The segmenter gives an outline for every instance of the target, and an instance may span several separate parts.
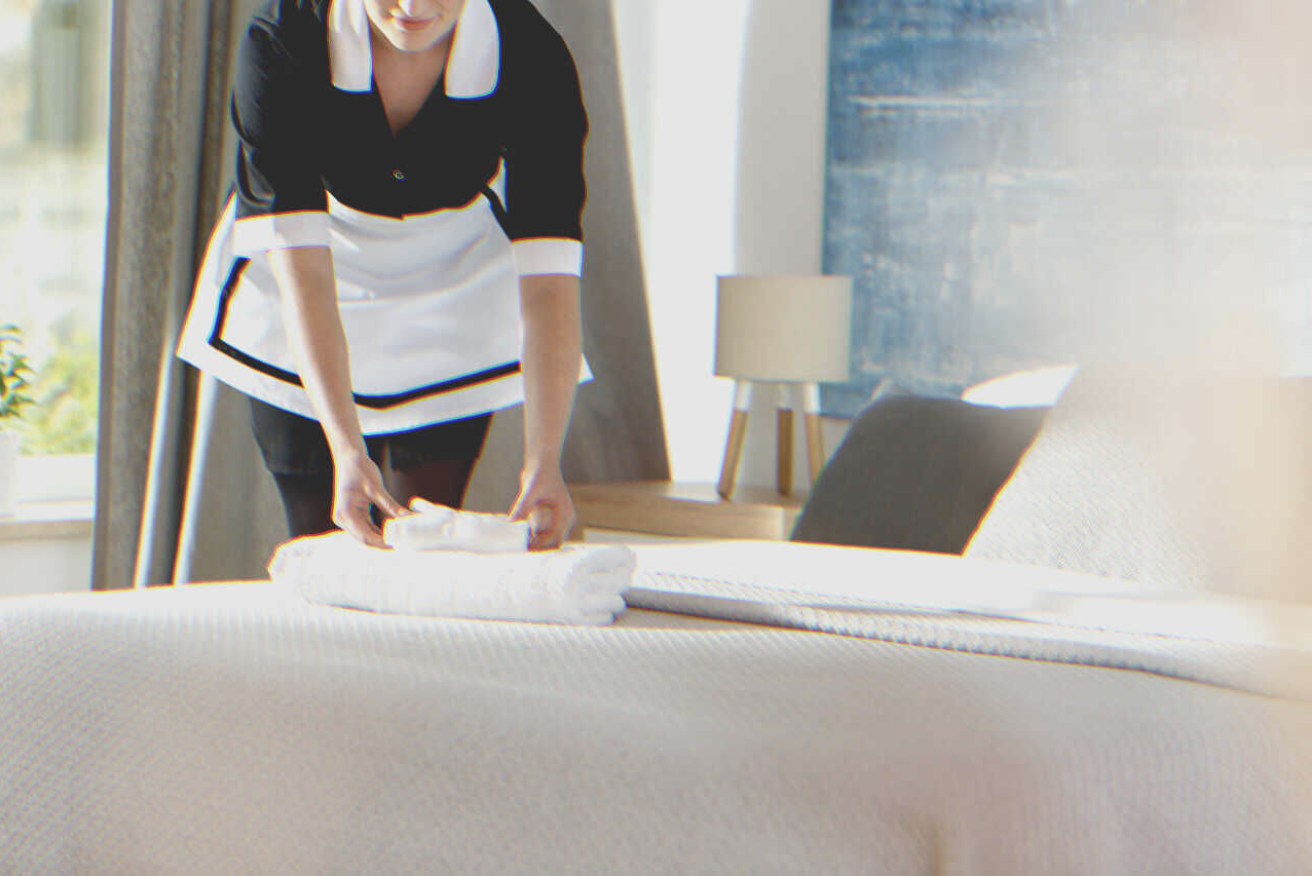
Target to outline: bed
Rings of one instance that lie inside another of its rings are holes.
[[[990,873],[1296,873],[1312,871],[1312,630],[1306,607],[1211,595],[1129,595],[1114,580],[958,557],[817,545],[738,542],[635,547],[640,560],[628,611],[612,626],[594,628],[389,616],[308,604],[289,588],[258,582],[0,600],[0,870],[16,873]]]

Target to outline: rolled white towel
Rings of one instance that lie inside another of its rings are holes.
[[[620,545],[571,545],[550,552],[483,554],[460,551],[405,551],[368,547],[342,531],[290,540],[277,548],[268,566],[273,581],[290,583],[310,602],[390,613],[570,624],[605,625],[626,608],[621,594],[631,586],[636,561],[632,551]]]
[[[459,510],[414,498],[410,507],[416,513],[384,521],[382,529],[384,542],[392,548],[409,551],[433,550],[464,551],[482,553],[527,552],[530,536],[530,527],[527,521],[511,521],[504,515]]]

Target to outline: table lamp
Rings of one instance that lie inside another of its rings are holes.
[[[850,346],[851,278],[836,276],[756,276],[732,275],[718,277],[715,375],[735,378],[734,405],[718,489],[725,499],[732,494],[745,434],[753,387],[761,383],[776,383],[778,392],[777,487],[786,496],[792,489],[793,394],[801,393],[806,425],[809,471],[813,483],[824,461],[819,406],[819,381],[843,381],[849,378]]]

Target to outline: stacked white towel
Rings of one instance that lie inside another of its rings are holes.
[[[382,533],[385,543],[396,550],[455,550],[481,553],[522,552],[528,549],[530,530],[528,521],[511,521],[504,515],[464,511],[414,498],[410,507],[416,513],[383,521]]]
[[[633,551],[619,545],[568,545],[558,550],[538,552],[477,553],[459,550],[394,550],[365,546],[343,531],[295,539],[278,547],[270,561],[269,571],[274,581],[290,583],[307,600],[317,603],[389,613],[603,626],[626,608],[622,595],[632,582],[636,561]]]

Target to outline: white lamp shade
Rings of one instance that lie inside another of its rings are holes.
[[[838,276],[751,276],[732,275],[718,277],[715,375],[748,380],[788,382],[845,381],[849,376],[850,348],[851,278]]]

